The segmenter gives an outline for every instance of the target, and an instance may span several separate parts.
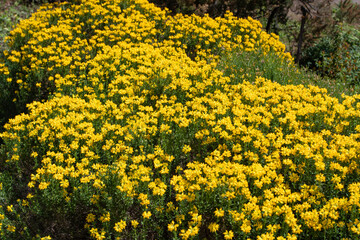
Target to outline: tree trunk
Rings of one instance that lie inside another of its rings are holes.
[[[272,11],[268,19],[266,28],[266,32],[269,33],[270,33],[271,27],[271,23],[272,25],[273,19],[274,19],[276,14],[280,7],[275,7]]]
[[[304,8],[306,7],[301,6],[302,17],[301,22],[301,26],[298,39],[298,43],[297,52],[296,56],[295,63],[298,63],[300,59],[301,53],[301,49],[303,40],[304,30],[304,26],[305,24],[308,11]]]

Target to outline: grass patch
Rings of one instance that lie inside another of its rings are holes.
[[[272,53],[264,54],[260,51],[247,51],[235,50],[232,52],[228,53],[221,58],[218,67],[225,75],[231,77],[235,82],[242,83],[244,80],[254,82],[257,77],[263,77],[277,83],[282,85],[295,84],[293,85],[316,86],[326,89],[328,94],[341,100],[343,94],[348,95],[353,95],[358,94],[360,89],[356,86],[351,85],[347,83],[326,77],[321,77],[314,72],[303,67],[300,67],[291,63],[282,60],[276,55]]]
[[[28,18],[33,13],[38,9],[39,5],[33,3],[31,4],[24,4],[23,1],[17,0],[14,1],[10,0],[0,0],[0,51],[6,50],[6,44],[4,43],[5,37],[9,35],[10,31],[20,22],[20,20]]]

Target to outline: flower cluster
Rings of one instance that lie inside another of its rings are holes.
[[[237,48],[249,51],[261,48],[265,55],[269,51],[275,52],[282,58],[291,60],[291,55],[284,53],[285,45],[281,43],[275,35],[270,35],[261,30],[261,26],[258,21],[251,19],[237,19],[229,12],[224,18],[212,19],[207,16],[203,17],[178,15],[171,17],[166,10],[162,10],[144,0],[124,0],[108,1],[92,0],[77,4],[70,4],[65,2],[58,5],[50,5],[46,4],[30,18],[22,21],[11,33],[7,40],[10,50],[4,52],[4,58],[0,62],[0,78],[4,85],[4,92],[9,90],[12,94],[10,99],[20,111],[25,109],[25,105],[35,100],[46,99],[57,90],[57,78],[73,78],[80,79],[86,76],[89,70],[89,62],[108,47],[112,47],[118,44],[129,44],[136,45],[140,43],[145,43],[155,47],[172,47],[175,51],[184,52],[194,60],[216,61],[222,52]]]
[[[316,87],[282,86],[260,77],[254,82],[237,83],[216,69],[218,56],[231,50],[245,51],[260,50],[277,52],[280,60],[292,58],[284,53],[284,46],[276,37],[262,32],[259,23],[251,19],[237,19],[228,13],[224,18],[212,19],[204,17],[176,15],[172,17],[166,12],[143,0],[115,0],[109,1],[91,0],[76,4],[45,5],[42,10],[20,23],[8,40],[11,51],[6,53],[0,65],[0,80],[17,90],[15,101],[27,103],[34,92],[38,99],[27,106],[27,112],[9,120],[1,137],[4,142],[0,154],[0,173],[1,191],[0,226],[2,239],[12,239],[16,237],[50,239],[201,239],[214,237],[222,239],[292,239],[336,237],[355,239],[360,236],[360,185],[359,178],[360,96],[345,97],[343,102],[328,96],[325,90]]]

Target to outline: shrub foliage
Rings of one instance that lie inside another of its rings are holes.
[[[343,23],[333,27],[333,30],[329,36],[325,36],[319,39],[313,46],[308,48],[304,53],[302,64],[307,66],[315,70],[320,74],[337,80],[345,83],[349,86],[354,86],[359,87],[360,83],[360,31],[355,27],[345,23]]]
[[[0,136],[4,141],[0,153],[0,203],[1,239],[243,239],[247,238],[268,239],[334,239],[345,238],[356,239],[360,233],[359,130],[359,96],[346,97],[343,102],[327,95],[326,90],[320,88],[277,84],[259,76],[251,83],[245,79],[240,82],[227,69],[225,74],[217,68],[221,56],[232,51],[246,52],[259,51],[264,55],[275,54],[280,62],[292,65],[292,57],[284,53],[285,47],[277,38],[262,31],[259,22],[250,19],[238,19],[229,13],[223,18],[211,19],[207,17],[172,15],[143,0],[93,0],[74,5],[66,3],[46,5],[29,19],[22,21],[8,39],[9,50],[1,59],[0,80],[4,91],[14,95],[13,103],[18,109],[17,116],[9,120]]]

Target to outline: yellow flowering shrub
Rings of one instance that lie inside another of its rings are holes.
[[[156,47],[161,46],[172,46],[174,50],[184,52],[193,59],[216,60],[220,54],[227,50],[239,47],[249,51],[261,48],[264,52],[273,51],[283,58],[292,59],[288,53],[284,53],[285,45],[281,43],[275,35],[270,35],[261,30],[261,26],[258,21],[251,19],[236,19],[230,12],[223,18],[213,19],[204,17],[177,15],[173,17],[165,10],[160,9],[144,0],[120,0],[108,1],[92,0],[84,1],[80,4],[73,4],[64,2],[60,4],[46,4],[28,19],[23,20],[10,34],[6,41],[10,49],[4,52],[4,56],[0,61],[0,81],[3,85],[4,98],[13,104],[17,113],[23,112],[27,103],[37,100],[47,99],[56,89],[56,81],[59,77],[80,79],[86,76],[90,69],[89,62],[106,48],[119,44],[131,43],[133,44],[146,43]],[[6,118],[7,113],[2,113]],[[1,108],[7,108],[6,104]]]
[[[344,97],[342,102],[327,95],[326,90],[315,87],[280,85],[258,76],[254,84],[246,80],[240,83],[217,69],[218,56],[232,50],[274,52],[279,55],[279,62],[292,57],[284,53],[284,46],[276,37],[263,32],[259,23],[251,19],[238,19],[229,14],[222,18],[216,18],[177,15],[173,17],[143,0],[93,0],[74,4],[46,5],[29,19],[23,21],[11,34],[8,43],[12,50],[5,53],[0,66],[0,79],[3,86],[13,90],[20,105],[28,102],[27,111],[9,120],[0,136],[4,142],[0,151],[0,227],[2,239],[83,239],[307,239],[341,238],[358,239],[360,234],[360,172],[359,168],[360,96]]]

